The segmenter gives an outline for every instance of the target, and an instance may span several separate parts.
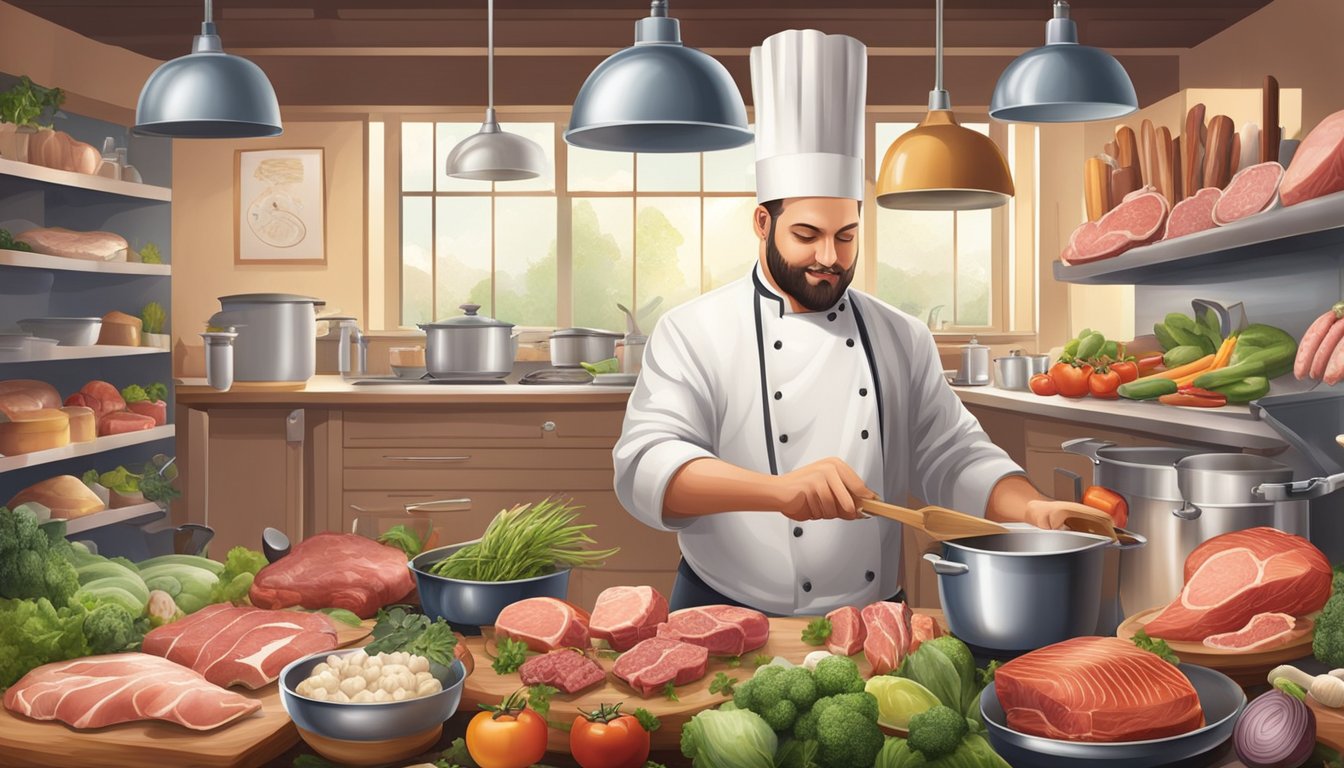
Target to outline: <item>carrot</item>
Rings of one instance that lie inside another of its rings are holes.
[[[1231,336],[1224,340],[1223,344],[1221,345],[1209,370],[1217,370],[1221,368],[1226,367],[1235,348],[1238,336]]]
[[[1183,376],[1175,380],[1178,387],[1186,386],[1192,384],[1196,379],[1213,369],[1211,368],[1207,368],[1202,370],[1193,372],[1185,376]]]
[[[1158,373],[1153,373],[1138,380],[1141,381],[1159,378],[1178,380],[1184,377],[1205,372],[1214,361],[1215,355],[1211,354],[1191,363]]]

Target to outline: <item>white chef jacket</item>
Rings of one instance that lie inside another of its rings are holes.
[[[794,521],[778,514],[744,510],[691,518],[665,518],[662,513],[665,488],[678,469],[693,459],[713,457],[756,472],[782,474],[831,455],[845,460],[879,496],[902,504],[910,495],[969,513],[983,515],[991,489],[1002,477],[1023,472],[983,431],[946,383],[933,337],[918,320],[857,290],[848,290],[830,309],[819,312],[795,313],[756,266],[750,275],[671,310],[661,319],[647,343],[640,376],[628,403],[622,435],[613,452],[616,492],[625,509],[655,529],[676,531],[684,559],[711,588],[742,603],[776,614],[820,614],[844,605],[860,605],[892,596],[899,590],[900,524],[885,519]]]

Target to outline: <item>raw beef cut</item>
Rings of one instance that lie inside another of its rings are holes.
[[[1276,207],[1280,183],[1284,173],[1283,167],[1277,162],[1272,161],[1254,165],[1238,171],[1225,189],[1213,212],[1213,218],[1218,225],[1225,225]]]
[[[1200,190],[1193,195],[1177,203],[1169,215],[1162,238],[1164,240],[1180,237],[1202,231],[1215,228],[1217,224],[1213,218],[1213,210],[1224,193],[1218,188],[1208,187]]]
[[[258,572],[249,593],[252,604],[260,608],[277,609],[300,606],[310,609],[334,607],[350,610],[361,618],[372,618],[379,608],[402,601],[416,588],[403,551],[356,534],[321,533],[301,541],[288,555]]]
[[[923,642],[943,635],[942,629],[933,617],[925,614],[911,614],[911,639],[909,652],[913,654]]]
[[[1150,636],[1170,640],[1201,640],[1211,635],[1239,630],[1256,614],[1273,611],[1299,616],[1321,609],[1331,592],[1332,569],[1325,555],[1304,538],[1267,527],[1258,527],[1220,535],[1201,544],[1192,551],[1185,564],[1185,584],[1180,595],[1147,623],[1145,629]]]
[[[751,609],[725,605],[712,605],[685,609],[671,613],[666,623],[659,625],[657,629],[657,637],[680,641],[705,647],[712,654],[726,656],[738,656],[764,646],[769,636],[769,625],[767,617],[762,613]]]
[[[1344,190],[1344,111],[1339,111],[1328,116],[1309,132],[1298,147],[1280,185],[1280,196],[1284,206],[1290,206],[1339,191]]]
[[[675,685],[684,685],[703,678],[707,671],[709,650],[702,646],[659,637],[654,637],[642,641],[617,659],[613,668],[613,673],[646,697],[661,692],[669,682]]]
[[[598,684],[605,680],[605,672],[597,662],[580,652],[570,649],[561,649],[527,659],[519,669],[522,684],[529,686],[539,684],[551,685],[565,694],[572,694]]]
[[[1169,203],[1163,195],[1150,191],[1142,191],[1126,197],[1124,201],[1107,213],[1097,222],[1086,222],[1078,227],[1070,237],[1069,248],[1072,252],[1067,263],[1080,264],[1116,256],[1131,248],[1151,242],[1159,236],[1169,212]]]
[[[99,380],[94,380],[87,383],[76,393],[67,398],[64,404],[68,406],[82,406],[91,408],[94,412],[95,417],[99,419],[108,414],[126,411],[127,406],[119,391],[110,383]]]
[[[525,642],[531,650],[542,653],[563,648],[587,649],[590,645],[589,616],[586,612],[564,601],[547,597],[525,599],[507,606],[498,616],[495,623],[495,635]]]
[[[834,655],[848,656],[858,653],[862,648],[867,634],[859,610],[851,606],[846,606],[830,612],[825,616],[831,625],[831,633],[826,644],[827,650]]]
[[[130,412],[149,417],[153,419],[156,426],[161,426],[167,424],[167,406],[166,402],[162,400],[151,401],[146,400],[127,404]]]
[[[81,232],[57,227],[47,228],[33,228],[14,236],[14,240],[28,244],[36,253],[84,260],[105,261],[127,261],[129,244],[122,236],[109,232],[99,231]]]
[[[98,419],[98,436],[107,436],[152,429],[157,425],[154,417],[126,411],[107,413]]]
[[[119,723],[146,720],[166,720],[194,730],[210,730],[261,709],[261,702],[216,686],[194,671],[157,656],[139,653],[121,653],[47,664],[30,671],[4,694],[5,709],[36,720],[58,720],[76,729],[95,729]]]
[[[1298,619],[1290,615],[1281,613],[1262,613],[1254,616],[1246,626],[1234,632],[1224,633],[1210,636],[1204,639],[1203,644],[1211,648],[1242,650],[1266,647],[1283,644],[1294,629]]]
[[[911,621],[911,611],[905,603],[893,602],[877,602],[863,608],[861,614],[867,634],[863,644],[864,653],[875,675],[885,674],[897,668],[905,656],[909,653],[912,640]]]
[[[605,640],[613,650],[626,651],[640,641],[656,635],[657,625],[668,620],[668,601],[658,591],[648,586],[616,586],[604,590],[598,597],[589,622],[589,630],[591,638]]]
[[[994,675],[996,693],[1006,715],[1008,727],[1021,733],[1052,739],[1086,742],[1118,742],[1154,739],[1186,733],[1203,726],[1204,718],[1197,693],[1189,680],[1176,666],[1120,637],[1078,637],[1038,649],[1003,664]]]
[[[285,665],[300,658],[337,647],[337,633],[330,620],[324,615],[294,611],[274,611],[216,603],[186,617],[152,630],[144,636],[141,652],[160,656],[201,673],[209,682],[224,687],[240,685],[250,689],[258,689],[277,679]]]

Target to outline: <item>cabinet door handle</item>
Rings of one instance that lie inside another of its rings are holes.
[[[441,511],[445,512],[462,511],[469,511],[473,500],[469,498],[458,498],[456,499],[446,499],[431,501],[407,503],[400,508],[382,509],[369,509],[357,504],[351,504],[349,509],[362,514],[390,514],[398,512],[410,513],[420,511]],[[459,508],[455,509],[432,510],[426,508],[440,506],[451,505]]]
[[[542,430],[547,432],[551,432],[555,431],[556,427],[555,422],[551,421],[545,421],[541,426]]]
[[[463,462],[468,461],[472,458],[468,456],[397,456],[385,455],[381,458],[386,461],[403,462]]]

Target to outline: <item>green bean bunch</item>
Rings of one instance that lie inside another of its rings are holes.
[[[565,568],[597,567],[619,549],[591,550],[582,546],[597,543],[585,533],[596,526],[592,524],[576,524],[578,506],[573,501],[548,498],[538,503],[518,505],[500,512],[490,523],[479,542],[467,546],[431,566],[428,572],[443,577],[472,581],[494,582],[533,578]]]

